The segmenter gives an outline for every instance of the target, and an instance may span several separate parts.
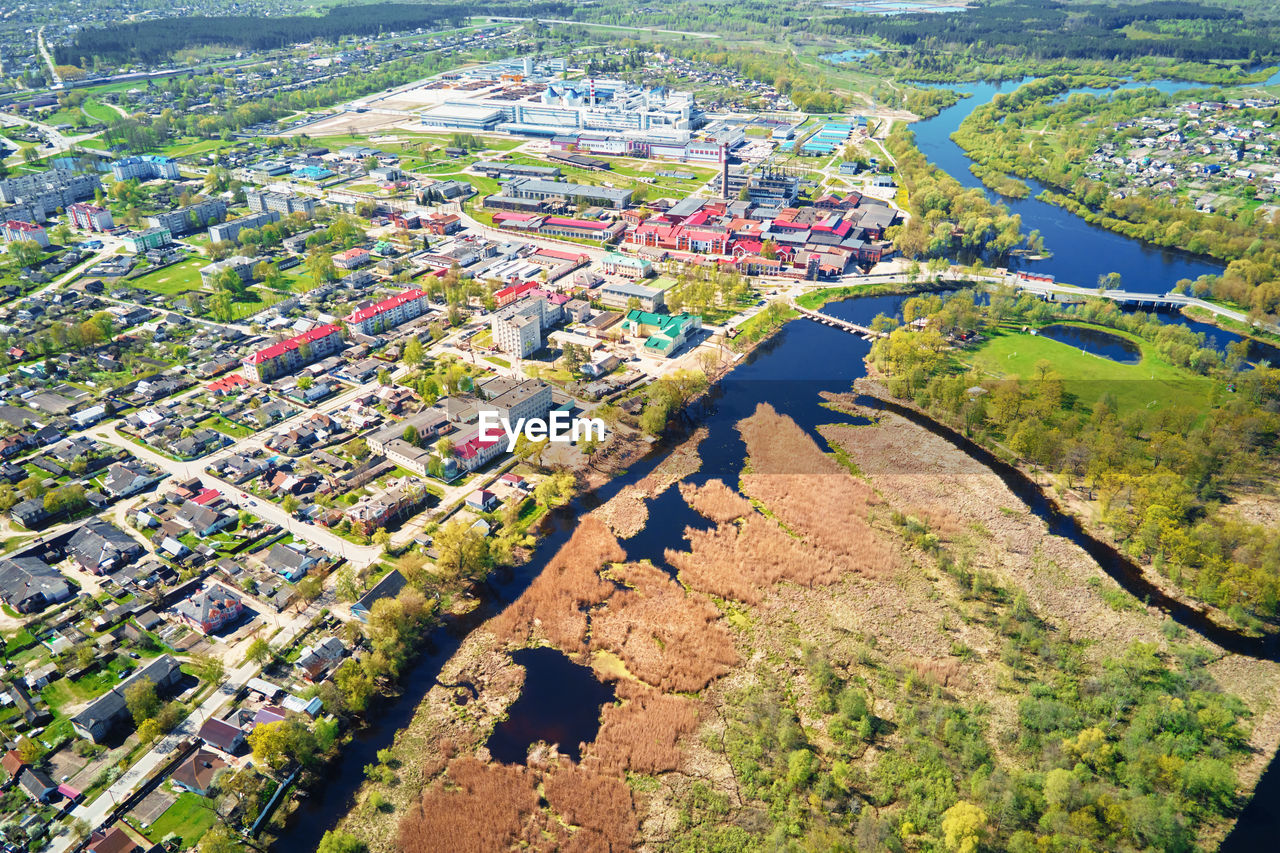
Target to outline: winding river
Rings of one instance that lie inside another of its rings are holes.
[[[734,425],[765,401],[793,419],[826,448],[817,428],[847,418],[823,406],[820,392],[847,392],[853,381],[864,376],[869,344],[857,337],[806,319],[795,320],[758,348],[719,383],[692,418],[709,431],[699,448],[703,467],[689,479],[698,483],[714,477],[733,484],[740,478],[746,449]],[[278,851],[310,851],[354,804],[365,768],[411,719],[417,707],[467,633],[519,596],[571,533],[577,518],[649,473],[671,447],[677,436],[599,490],[552,514],[545,535],[529,563],[515,570],[504,582],[490,582],[484,603],[475,613],[432,634],[428,650],[405,677],[403,694],[373,711],[373,724],[357,732],[329,773],[329,783],[302,803],[274,849]],[[1029,229],[1039,229],[1055,254],[1051,259],[1033,262],[1034,268],[1070,282],[1088,284],[1107,272],[1119,272],[1128,288],[1164,292],[1178,279],[1221,270],[1217,263],[1144,245],[1087,224],[1060,208],[1029,199],[1010,203]],[[1248,638],[1214,624],[1199,611],[1171,599],[1148,583],[1138,568],[1111,547],[1087,534],[1031,481],[967,439],[906,409],[900,413],[929,428],[992,469],[1056,533],[1076,542],[1128,591],[1169,613],[1170,617],[1236,653],[1275,659],[1279,653],[1274,642]],[[948,136],[970,110],[1018,84],[961,86],[975,96],[916,126],[918,144],[932,161],[968,185],[981,186],[968,170],[968,160]],[[644,531],[623,542],[630,559],[649,559],[664,567],[663,550],[683,547],[684,528],[708,526],[671,488],[650,503],[650,519]],[[1280,836],[1280,823],[1274,809],[1280,794],[1280,772],[1274,760],[1223,850],[1241,853]],[[866,296],[826,306],[825,311],[867,325],[876,314],[900,315],[903,296]],[[543,681],[564,670],[560,661],[550,659],[528,667],[525,694],[544,695],[555,687]],[[594,737],[594,715],[581,713],[558,734],[567,746]],[[516,719],[501,738],[503,754],[515,757],[527,736],[514,737],[521,721]],[[590,691],[582,703],[597,706],[607,699],[607,692]],[[1218,333],[1218,347],[1239,336],[1199,324]]]

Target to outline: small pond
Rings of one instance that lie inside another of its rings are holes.
[[[1119,363],[1128,364],[1138,364],[1141,360],[1141,351],[1137,344],[1123,337],[1102,330],[1062,324],[1053,324],[1039,329],[1039,335],[1070,345],[1087,353],[1100,356]]]
[[[508,709],[507,719],[497,725],[487,745],[494,760],[508,764],[522,764],[526,761],[529,747],[539,740],[558,745],[560,753],[576,761],[580,760],[581,744],[593,742],[599,729],[601,708],[615,699],[614,688],[598,681],[590,668],[576,664],[558,650],[544,647],[516,650],[510,657],[527,672],[519,698]]]

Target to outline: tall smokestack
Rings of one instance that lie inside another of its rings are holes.
[[[730,201],[729,192],[729,178],[728,157],[724,146],[720,146],[720,158],[722,167],[721,178],[721,195],[726,201]]]
[[[590,103],[590,107],[594,108],[596,105],[595,83],[594,78],[590,78],[589,83]]]

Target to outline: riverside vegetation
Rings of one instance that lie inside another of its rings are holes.
[[[1115,124],[1186,101],[1186,95],[1163,94],[1153,89],[1117,92],[1106,96],[1075,95],[1057,104],[1053,100],[1066,90],[1083,85],[1098,85],[1095,78],[1059,76],[1035,81],[976,109],[964,119],[953,138],[975,162],[975,173],[1002,194],[1009,174],[1033,178],[1053,188],[1041,197],[1066,208],[1092,223],[1146,242],[1213,256],[1229,263],[1222,275],[1179,284],[1185,290],[1235,304],[1259,320],[1280,315],[1280,222],[1245,205],[1214,212],[1197,210],[1190,204],[1135,191],[1120,198],[1106,182],[1088,177],[1088,156],[1114,132]],[[1212,90],[1196,94],[1210,99],[1229,95]],[[1246,109],[1236,120],[1247,123],[1251,117]],[[1269,121],[1274,111],[1265,110]]]
[[[997,509],[1016,501],[994,475],[921,431],[903,422],[821,428],[833,455],[789,419],[764,404],[738,427],[749,455],[740,482],[679,483],[680,496],[713,527],[687,530],[688,546],[665,552],[674,577],[658,565],[633,561],[601,521],[590,515],[515,604],[466,639],[407,729],[399,735],[333,839],[374,850],[429,850],[446,832],[453,849],[596,850],[644,845],[666,851],[1189,849],[1222,833],[1243,789],[1239,768],[1256,739],[1249,724],[1276,667],[1217,652],[1131,602],[1080,551],[1022,512],[1006,516]],[[482,744],[520,690],[521,676],[507,652],[532,645],[556,647],[616,684],[617,702],[605,705],[599,732],[574,764],[552,745],[534,743],[523,766],[492,762]],[[904,446],[915,447],[909,467],[887,461]],[[386,813],[401,815],[398,839],[385,833]],[[1247,699],[1233,695],[1220,680],[1251,688]],[[1089,614],[1076,625],[1070,611],[1079,605]],[[473,685],[475,697],[446,685]]]
[[[893,395],[913,400],[932,415],[1055,475],[1062,489],[1078,489],[1100,521],[1123,547],[1195,598],[1226,609],[1236,622],[1254,627],[1280,619],[1280,543],[1264,514],[1252,516],[1244,508],[1274,502],[1263,486],[1275,475],[1280,433],[1280,370],[1263,365],[1245,371],[1243,346],[1232,347],[1224,361],[1190,330],[1140,314],[1127,314],[1101,299],[1070,308],[998,292],[987,306],[976,305],[970,292],[947,298],[925,297],[907,302],[904,317],[927,319],[928,327],[918,334],[899,328],[873,346],[872,361],[887,376]],[[1065,345],[1054,345],[1053,358],[1020,365],[1005,358],[983,361],[982,352],[1006,335],[1020,335],[1029,345],[1032,340],[1017,330],[1062,319],[1119,330],[1140,342],[1144,358],[1133,382],[1114,375],[1099,381],[1074,381],[1073,366],[1100,361]],[[981,343],[951,350],[946,341],[954,332],[982,330]],[[974,368],[984,362],[993,373]]]

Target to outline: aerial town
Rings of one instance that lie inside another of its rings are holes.
[[[1280,827],[1280,310],[1280,17],[1264,3],[882,0],[734,3],[305,4],[294,0],[192,0],[177,6],[52,0],[0,12],[0,853],[490,853],[494,851],[824,851],[920,853],[1271,850]]]
[[[434,537],[447,530],[522,548],[539,514],[557,503],[563,470],[586,476],[642,439],[651,383],[739,358],[738,329],[789,283],[835,281],[891,258],[886,232],[898,219],[892,178],[854,168],[823,173],[787,164],[802,157],[831,157],[866,136],[866,121],[707,114],[690,93],[566,74],[565,60],[527,56],[441,75],[289,126],[278,138],[249,138],[207,153],[63,157],[0,180],[2,236],[10,248],[3,319],[3,503],[10,538],[0,577],[0,601],[24,631],[10,646],[5,735],[20,746],[4,762],[23,794],[24,838],[65,849],[80,824],[109,839],[127,824],[158,843],[168,825],[227,768],[252,795],[226,816],[250,834],[271,817],[273,775],[245,761],[254,728],[321,708],[315,687],[369,648],[356,626],[407,584],[385,553],[444,561]],[[606,440],[515,448],[478,426],[485,412],[509,421],[608,412]],[[244,686],[231,698],[216,688],[230,677]],[[30,101],[17,114],[38,119],[42,106]],[[324,144],[332,134],[365,141]]]

